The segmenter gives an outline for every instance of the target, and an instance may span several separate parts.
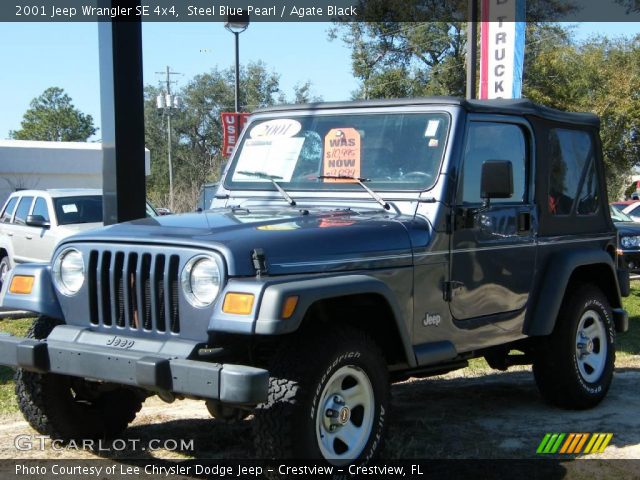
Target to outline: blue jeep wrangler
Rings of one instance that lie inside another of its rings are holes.
[[[168,402],[183,398],[202,399],[217,418],[242,418],[253,413],[258,458],[313,458],[337,465],[370,460],[380,453],[388,420],[390,383],[413,377],[426,377],[465,367],[469,358],[484,357],[492,367],[503,370],[514,364],[530,364],[544,400],[567,409],[595,407],[608,392],[614,371],[615,333],[627,330],[628,320],[620,299],[629,292],[628,273],[616,267],[616,232],[609,213],[597,117],[590,114],[564,113],[521,100],[467,101],[455,98],[426,98],[273,107],[253,114],[226,169],[210,211],[143,219],[73,236],[58,246],[51,265],[23,264],[9,273],[0,299],[3,306],[39,313],[27,338],[0,337],[0,364],[17,366],[16,391],[23,415],[38,432],[64,439],[116,436],[132,421],[146,396],[157,395]]]

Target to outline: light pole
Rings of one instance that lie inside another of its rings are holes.
[[[239,113],[240,101],[239,72],[240,67],[239,62],[239,34],[245,31],[249,25],[249,14],[240,14],[238,15],[228,15],[227,20],[224,25],[227,30],[234,34],[235,38],[235,112]]]
[[[167,118],[167,148],[168,158],[169,180],[169,207],[172,212],[174,211],[174,198],[173,179],[172,156],[171,118],[173,114],[180,106],[180,97],[171,95],[171,84],[170,75],[179,73],[175,72],[171,72],[169,65],[166,68],[166,94],[160,94],[157,98],[157,108],[162,111]],[[159,74],[165,72],[155,72]]]

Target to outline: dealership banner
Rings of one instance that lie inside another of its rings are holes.
[[[221,115],[223,131],[223,146],[222,153],[224,157],[228,157],[232,154],[233,150],[250,114],[248,113],[222,112]]]
[[[481,0],[481,43],[480,66],[480,99],[508,98],[521,98],[524,61],[525,33],[525,0]]]

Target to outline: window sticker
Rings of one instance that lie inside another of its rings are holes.
[[[264,122],[252,128],[250,132],[250,136],[253,140],[255,138],[292,137],[300,131],[302,125],[298,121],[291,119],[277,119]]]
[[[236,181],[257,182],[268,182],[269,180],[241,174],[240,171],[264,173],[273,176],[276,181],[290,182],[292,176],[305,139],[301,138],[273,137],[275,138],[247,139],[244,143],[232,180]]]
[[[323,175],[332,176],[347,176],[360,177],[361,165],[361,142],[359,132],[353,128],[336,128],[330,130],[325,137],[324,144],[323,171]],[[352,180],[324,179],[325,182],[350,182]]]
[[[77,213],[78,211],[77,205],[74,203],[70,204],[66,204],[62,205],[63,214],[64,213],[66,214],[71,213]]]
[[[438,139],[432,138],[429,141],[428,146],[431,147],[438,147],[439,143]]]
[[[435,137],[437,134],[438,129],[440,124],[440,120],[429,120],[425,131],[425,137],[429,138],[430,137]]]

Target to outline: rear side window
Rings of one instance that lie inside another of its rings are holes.
[[[570,215],[574,208],[578,215],[588,215],[596,212],[599,204],[599,191],[598,178],[596,170],[593,144],[591,135],[584,131],[565,129],[551,129],[549,133],[550,159],[550,173],[548,207],[550,215]]]
[[[12,197],[8,202],[0,218],[0,222],[4,223],[8,223],[10,222],[18,200],[18,197]]]
[[[16,224],[25,225],[27,216],[33,200],[33,197],[29,196],[26,196],[21,198],[17,208],[14,221]]]

